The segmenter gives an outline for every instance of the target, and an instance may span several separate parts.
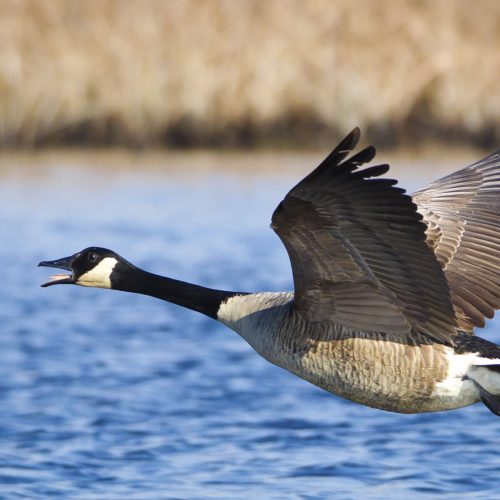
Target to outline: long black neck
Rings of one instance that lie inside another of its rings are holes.
[[[235,295],[244,295],[244,293],[232,292],[212,289],[154,274],[131,265],[127,265],[114,270],[111,279],[112,288],[114,289],[147,295],[154,297],[179,305],[204,314],[212,318],[217,319],[217,313],[222,302]]]

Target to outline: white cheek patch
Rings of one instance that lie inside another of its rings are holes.
[[[93,268],[79,277],[76,282],[77,285],[90,287],[111,288],[111,281],[110,276],[118,261],[112,257],[106,257]]]

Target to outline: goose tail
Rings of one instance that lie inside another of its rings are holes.
[[[468,373],[468,378],[472,380],[478,390],[480,398],[486,407],[493,413],[498,416],[500,416],[500,364],[490,364],[486,365],[476,365],[472,367],[472,373]]]

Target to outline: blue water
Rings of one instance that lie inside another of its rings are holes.
[[[0,498],[130,499],[261,498],[269,499],[364,498],[397,499],[406,497],[491,499],[500,497],[500,420],[480,404],[453,412],[405,416],[370,409],[337,398],[264,361],[235,334],[208,318],[150,298],[109,291],[68,286],[39,287],[51,271],[34,267],[39,260],[63,257],[89,245],[108,246],[147,270],[220,288],[255,291],[290,289],[291,277],[286,253],[268,225],[273,208],[300,175],[299,168],[274,173],[249,169],[191,170],[169,165],[146,169],[90,168],[55,163],[25,167],[21,162],[0,174],[0,260],[2,264],[0,295]],[[482,335],[500,341],[493,321]]]

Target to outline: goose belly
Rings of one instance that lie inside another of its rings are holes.
[[[219,320],[238,333],[261,355],[269,361],[322,388],[343,398],[376,408],[403,413],[415,413],[445,410],[467,406],[480,400],[477,388],[465,375],[473,360],[469,355],[456,355],[450,347],[438,344],[409,345],[391,341],[385,336],[372,333],[354,332],[342,326],[329,323],[310,323],[294,313],[290,306],[294,295],[290,293],[260,293],[251,295],[234,297],[223,304],[219,312]]]
[[[461,374],[450,373],[450,360],[452,349],[438,344],[413,346],[398,343],[359,338],[348,338],[342,340],[320,341],[310,341],[298,344],[293,342],[283,350],[284,343],[271,361],[317,386],[346,399],[375,408],[402,413],[415,413],[447,410],[473,404],[479,400],[478,392],[472,381],[463,379]]]

